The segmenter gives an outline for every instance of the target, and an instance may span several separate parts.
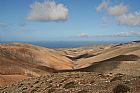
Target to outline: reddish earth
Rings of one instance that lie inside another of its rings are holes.
[[[3,93],[140,93],[140,77],[136,76],[125,75],[121,74],[102,74],[91,72],[72,72],[68,73],[64,72],[66,73],[57,73],[44,76],[35,78],[31,78],[18,83],[13,84],[9,86],[6,86],[2,88],[0,88],[0,92]]]
[[[1,44],[0,47],[0,86],[2,86],[9,85],[22,80],[35,77],[39,77],[38,79],[42,76],[47,76],[43,78],[47,78],[51,73],[56,73],[54,78],[61,74],[57,73],[59,72],[63,73],[64,76],[65,72],[74,72],[79,75],[82,75],[78,78],[80,79],[84,78],[82,76],[83,74],[88,76],[88,72],[91,72],[90,74],[98,73],[107,74],[111,73],[116,74],[120,73],[126,75],[128,75],[128,77],[134,76],[140,76],[140,43],[133,43],[114,45],[116,44],[90,46],[77,48],[72,48],[66,49],[68,48],[62,49],[50,49],[42,47],[29,44],[22,43],[18,43],[14,42],[14,43],[5,44]],[[19,93],[22,91],[20,89],[16,91]],[[9,91],[9,88],[5,88],[8,89],[3,91]],[[77,71],[79,72],[80,70],[81,74],[77,73]],[[110,88],[112,86],[113,86],[111,82]],[[60,93],[62,93],[65,91],[60,91]],[[77,92],[80,93],[86,93],[84,92]],[[69,73],[69,77],[71,74],[73,73]],[[139,82],[139,78],[137,78],[138,80],[138,84]],[[11,87],[12,90],[15,87]],[[99,92],[101,93],[105,93],[105,92]],[[72,92],[72,89],[69,90]],[[110,93],[111,92],[107,92],[106,93]],[[83,73],[87,72],[86,74]],[[68,73],[65,74],[68,75]],[[60,79],[61,81],[61,76]],[[82,88],[84,87],[79,87]]]
[[[23,75],[0,75],[0,85],[3,86],[10,84],[14,83],[12,82],[17,82],[27,79],[27,77]]]

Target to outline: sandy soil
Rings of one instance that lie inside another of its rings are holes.
[[[66,73],[61,73],[51,74],[49,75],[36,78],[29,79],[12,85],[4,87],[5,88],[0,88],[0,92],[3,93],[140,93],[140,77],[138,76],[134,76],[119,74],[102,74],[91,72],[70,72],[68,73],[64,72]]]
[[[19,93],[23,92],[28,93],[53,93],[51,92],[58,93],[62,93],[66,92],[73,93],[125,93],[123,92],[132,93],[139,93],[140,87],[140,59],[140,43],[136,43],[116,44],[101,45],[91,46],[86,46],[78,48],[51,49],[46,48],[29,44],[21,43],[17,43],[12,43],[0,45],[0,86],[3,86],[3,88],[0,88],[0,93]],[[19,83],[18,82],[25,79],[29,79]],[[95,82],[91,84],[93,78]],[[112,81],[113,77],[116,79]],[[80,84],[79,82],[83,83],[85,84]],[[5,85],[9,85],[5,87]]]

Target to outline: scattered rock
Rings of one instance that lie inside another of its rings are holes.
[[[64,88],[67,89],[71,88],[75,88],[77,85],[78,84],[74,82],[70,82],[66,84],[65,84]]]
[[[94,93],[132,93],[140,93],[140,89],[139,91],[140,85],[140,80],[139,76],[133,76],[121,74],[122,75],[116,75],[116,74],[109,76],[106,74],[102,74],[92,72],[65,72],[63,73],[56,73],[52,75],[48,75],[41,77],[25,80],[18,83],[11,85],[13,86],[9,86],[2,88],[0,88],[0,93],[23,93],[21,92],[28,93],[92,93],[94,90]],[[105,82],[107,81],[111,81],[109,80],[113,79],[112,82]],[[125,81],[129,81],[129,83],[125,83]],[[103,75],[104,78],[100,77],[100,74],[101,76]],[[35,84],[33,83],[37,81],[37,83]],[[64,81],[62,83],[62,80],[66,80]],[[41,85],[41,82],[45,82],[43,83]],[[120,78],[119,76],[121,76],[121,80]],[[32,87],[29,86],[33,85],[32,86]],[[50,80],[48,80],[49,78]],[[20,84],[20,88],[19,86]],[[50,82],[51,81],[51,84]]]
[[[86,90],[82,90],[77,93],[87,93],[87,91]]]
[[[117,85],[113,90],[113,93],[125,93],[131,90],[130,89],[128,86],[121,84]]]
[[[48,93],[52,93],[56,90],[52,88],[48,90]]]

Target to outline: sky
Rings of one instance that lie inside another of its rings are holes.
[[[0,0],[0,41],[120,41],[118,40],[125,41],[140,40],[140,0]]]

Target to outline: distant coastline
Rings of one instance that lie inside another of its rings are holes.
[[[29,41],[27,42],[23,42],[26,43],[32,44],[36,45],[49,48],[77,48],[83,46],[90,46],[100,44],[115,44],[126,43],[129,41]],[[3,41],[5,42],[1,41],[0,44],[9,43],[9,41]]]

